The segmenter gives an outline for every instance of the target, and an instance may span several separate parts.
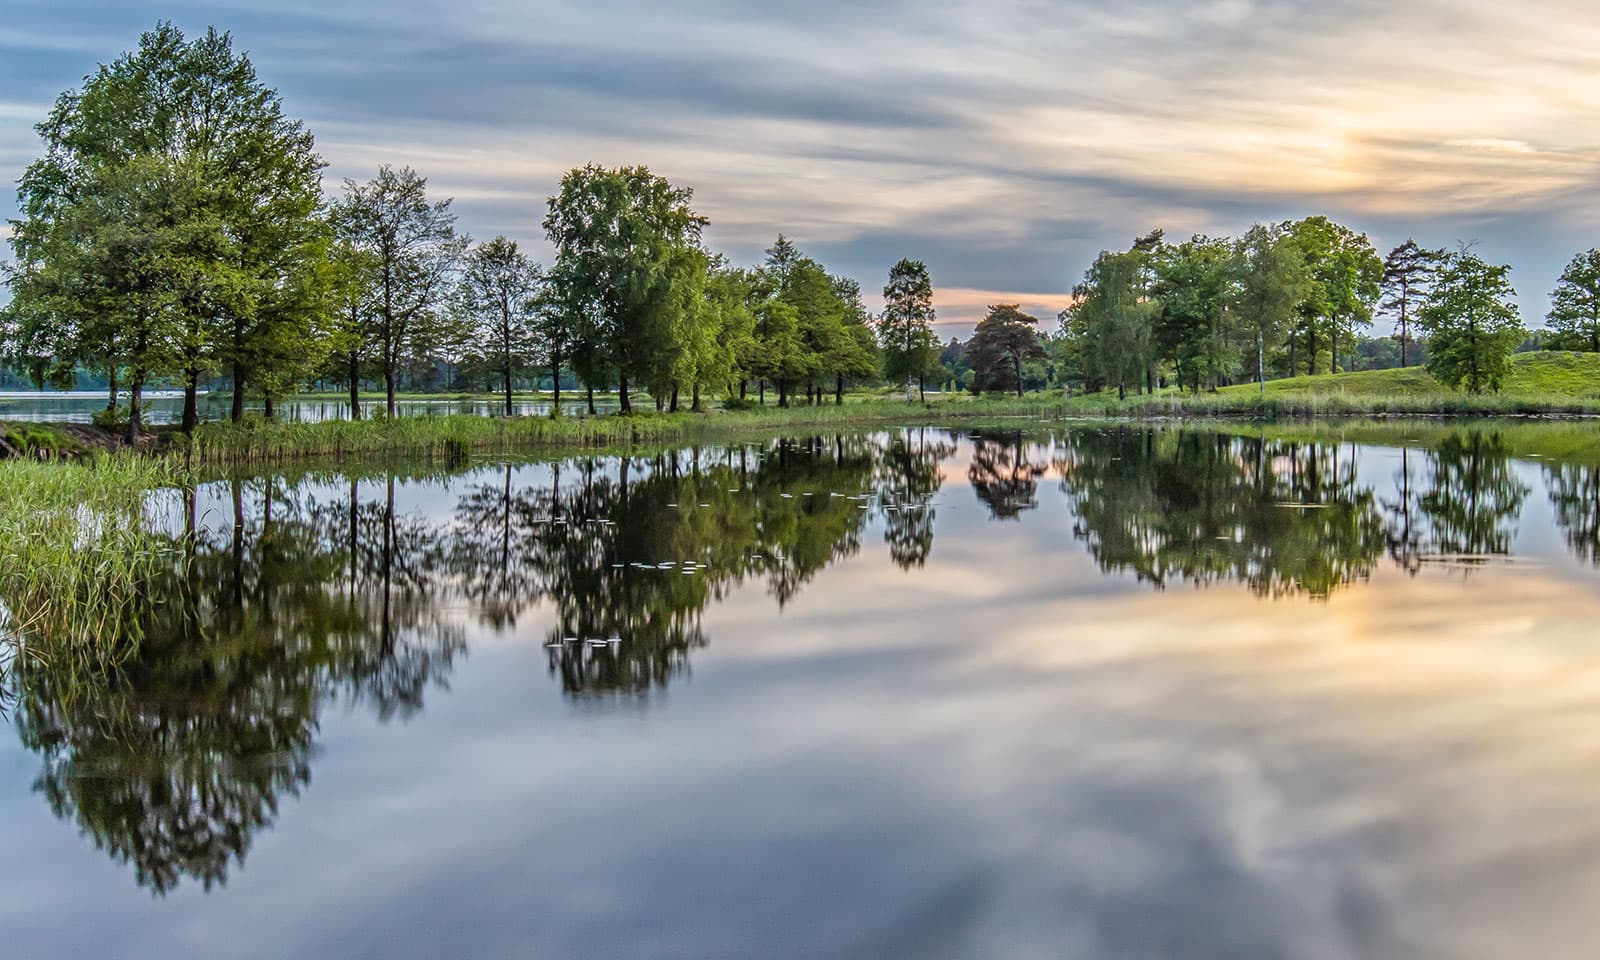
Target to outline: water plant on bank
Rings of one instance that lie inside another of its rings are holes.
[[[98,674],[116,665],[136,650],[140,639],[138,612],[148,596],[147,585],[160,573],[182,562],[181,546],[161,528],[159,512],[169,505],[157,491],[172,487],[182,475],[173,461],[135,456],[102,456],[78,463],[46,463],[17,460],[0,462],[0,642],[14,668],[25,668],[31,660],[68,665]]]

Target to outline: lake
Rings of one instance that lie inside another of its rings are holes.
[[[543,461],[342,468],[218,480],[157,498],[188,571],[155,588],[143,646],[116,682],[86,691],[40,667],[11,676],[0,756],[0,919],[9,955],[21,957],[644,957],[1503,958],[1587,956],[1600,929],[1600,827],[1593,792],[1600,764],[1600,427],[1587,424],[1218,429],[1026,423],[991,429],[921,427]]]
[[[105,391],[0,391],[0,420],[87,423],[107,405]],[[400,416],[437,416],[457,414],[497,416],[504,410],[504,400],[474,399],[398,399],[395,412]],[[314,422],[349,419],[349,401],[324,398],[286,398],[275,403],[275,418],[292,422]],[[153,391],[145,394],[146,422],[153,424],[177,424],[182,420],[183,398],[181,391]],[[225,420],[231,415],[231,398],[201,395],[198,407],[201,420]],[[513,396],[513,411],[516,416],[546,416],[552,411],[552,400]],[[579,413],[588,409],[581,393],[564,395],[561,406],[564,412]],[[369,418],[385,409],[384,400],[364,397],[361,404],[364,416]],[[604,413],[617,410],[617,401],[608,399],[596,401],[596,409]],[[245,404],[248,413],[263,414],[265,405],[256,399]]]

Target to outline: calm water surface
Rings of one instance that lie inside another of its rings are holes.
[[[192,575],[163,589],[143,650],[114,689],[76,696],[44,670],[13,679],[0,770],[0,911],[8,955],[22,957],[627,957],[1514,958],[1592,956],[1600,891],[1600,473],[1591,462],[1542,456],[1513,428],[1428,429],[1416,442],[1374,445],[1169,430],[1039,427],[1023,430],[904,430],[544,463],[478,463],[456,472],[375,469],[210,483],[162,498]]]

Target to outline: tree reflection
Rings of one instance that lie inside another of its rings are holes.
[[[332,698],[369,703],[381,718],[415,712],[428,685],[444,680],[463,638],[437,616],[424,591],[437,557],[434,538],[394,513],[392,478],[384,500],[344,507],[285,493],[276,481],[222,485],[231,516],[221,531],[199,525],[193,491],[186,492],[185,528],[176,545],[185,559],[154,584],[140,651],[109,680],[85,689],[70,671],[29,664],[22,667],[17,727],[23,743],[43,757],[36,787],[58,817],[70,818],[109,856],[132,867],[139,883],[164,894],[188,877],[209,887],[225,882],[230,865],[243,862],[255,833],[275,821],[281,800],[308,782],[320,709]]]
[[[1070,433],[1056,464],[1075,511],[1074,536],[1083,542],[1104,571],[1125,570],[1162,588],[1174,580],[1203,585],[1220,580],[1237,580],[1264,597],[1300,593],[1323,599],[1344,584],[1369,576],[1384,545],[1383,525],[1371,490],[1359,484],[1353,456],[1339,447],[1196,432],[1121,429]]]
[[[876,469],[876,484],[885,508],[885,538],[892,560],[903,569],[923,567],[931,552],[936,512],[932,502],[944,483],[939,464],[956,454],[957,446],[942,435],[920,428],[897,433],[891,437]]]
[[[339,701],[386,720],[414,715],[466,652],[462,615],[503,634],[536,620],[525,641],[542,645],[550,677],[574,701],[648,697],[690,670],[692,654],[709,643],[704,611],[738,587],[758,585],[784,608],[825,568],[860,553],[868,520],[881,517],[888,554],[903,569],[925,566],[934,541],[934,501],[957,443],[935,430],[901,430],[878,436],[821,435],[750,445],[700,447],[535,465],[492,464],[435,488],[393,475],[231,480],[185,491],[181,529],[173,530],[174,566],[152,585],[139,653],[109,681],[87,686],[67,668],[16,662],[10,690],[21,740],[42,757],[37,789],[53,809],[158,894],[189,880],[218,885],[309,779],[322,710]],[[1429,558],[1506,552],[1526,495],[1497,433],[1460,431],[1426,451],[1402,451],[1392,489],[1381,498],[1359,476],[1353,446],[1206,432],[1122,427],[1069,431],[1041,445],[1017,430],[974,432],[967,476],[991,520],[1013,520],[1039,505],[1039,482],[1055,470],[1073,511],[1073,534],[1104,571],[1124,571],[1157,586],[1238,581],[1258,595],[1323,597],[1370,576],[1385,553],[1413,573]],[[1594,559],[1600,536],[1600,486],[1595,470],[1554,463],[1547,468],[1558,519],[1578,555]],[[442,513],[407,512],[396,500],[417,492],[448,493]]]
[[[1530,490],[1512,472],[1508,450],[1501,434],[1472,430],[1450,434],[1431,453],[1431,487],[1418,498],[1418,505],[1429,524],[1430,547],[1433,552],[1468,561],[1483,555],[1508,553],[1515,532],[1514,523]]]
[[[969,479],[979,499],[987,505],[993,519],[1018,519],[1021,513],[1037,507],[1037,480],[1047,472],[1047,463],[1030,463],[1029,448],[1020,430],[1007,431],[978,431],[971,434],[973,453],[968,473]]]
[[[1600,565],[1600,471],[1593,467],[1571,463],[1547,463],[1545,469],[1550,498],[1556,514],[1556,520],[1568,544],[1579,559]]]

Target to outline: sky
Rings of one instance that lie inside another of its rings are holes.
[[[332,194],[346,177],[368,179],[382,163],[416,167],[437,195],[454,197],[461,226],[479,239],[503,233],[547,259],[540,218],[562,172],[583,163],[641,164],[694,191],[695,207],[712,220],[707,243],[739,262],[755,262],[780,231],[829,268],[876,292],[902,256],[928,263],[943,336],[964,335],[988,303],[1019,302],[1049,327],[1095,255],[1160,226],[1168,237],[1239,234],[1251,224],[1323,213],[1368,234],[1381,254],[1409,237],[1432,247],[1474,242],[1480,255],[1511,264],[1527,324],[1539,325],[1560,270],[1576,251],[1600,244],[1600,7],[1570,0],[1134,0],[939,0],[765,4],[736,0],[344,0],[149,4],[132,0],[7,0],[0,21],[0,176],[13,181],[41,149],[33,129],[58,94],[128,48],[161,17],[194,34],[212,24],[227,31],[316,136]],[[2,192],[0,218],[15,216],[14,195]]]

